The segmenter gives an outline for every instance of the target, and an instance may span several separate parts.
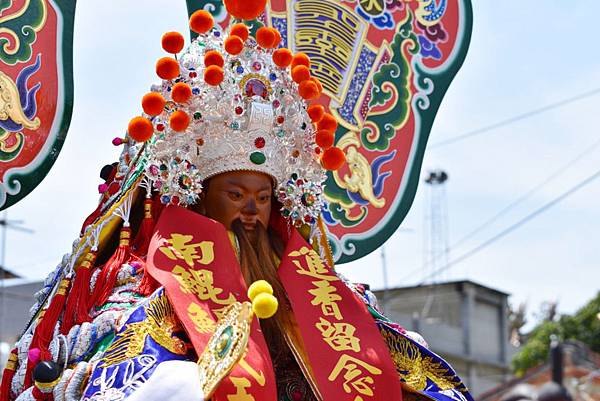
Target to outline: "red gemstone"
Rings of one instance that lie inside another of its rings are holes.
[[[156,129],[159,131],[163,131],[165,128],[164,124],[159,123],[158,125],[157,123]]]
[[[285,122],[284,116],[281,116],[281,115],[277,117],[277,123],[279,124],[283,124],[284,120]]]
[[[318,156],[321,152],[321,149],[318,147],[315,148],[315,152]]]
[[[193,71],[189,73],[189,77],[191,78],[195,78],[197,77],[197,73],[194,71]]]
[[[260,149],[264,147],[266,142],[264,138],[263,137],[259,137],[255,139],[254,143],[256,147]]]
[[[237,106],[236,108],[235,106],[235,113],[239,115],[241,115],[243,112],[243,108],[241,106]]]
[[[171,203],[174,205],[178,205],[180,200],[178,196],[173,196],[171,199]]]

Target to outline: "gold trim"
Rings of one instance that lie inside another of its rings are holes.
[[[57,379],[51,382],[47,383],[40,382],[38,381],[34,381],[34,384],[38,389],[43,390],[49,390],[53,389],[60,381],[61,379],[60,375]]]

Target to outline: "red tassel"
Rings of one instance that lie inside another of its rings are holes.
[[[75,277],[67,298],[65,310],[61,325],[61,333],[66,335],[73,326],[82,324],[84,322],[91,322],[91,317],[87,307],[90,294],[91,271],[97,255],[96,251],[89,251],[86,255],[81,264],[75,270]]]
[[[155,223],[152,213],[153,203],[154,203],[152,199],[146,199],[144,203],[144,210],[145,214],[133,246],[137,255],[144,258],[147,254],[149,245],[151,241],[154,229]],[[152,294],[160,285],[146,270],[146,263],[143,263],[143,275],[138,290],[141,295],[148,296]]]
[[[10,399],[11,383],[15,373],[17,367],[18,357],[17,353],[17,349],[13,349],[11,352],[5,367],[2,377],[2,381],[0,387],[0,401],[9,401]]]
[[[115,252],[105,265],[100,268],[101,270],[97,277],[95,286],[88,304],[88,310],[101,306],[107,302],[116,284],[119,271],[124,263],[128,262],[132,258],[130,242],[131,231],[129,227],[121,227],[119,244]]]
[[[54,334],[54,329],[64,308],[66,299],[66,294],[70,284],[70,278],[64,278],[60,283],[57,291],[50,302],[50,305],[42,313],[40,317],[31,342],[30,350],[36,348],[40,350],[40,361],[49,360],[52,358],[48,348]],[[28,358],[27,371],[25,378],[25,389],[31,385],[33,368],[37,362]]]

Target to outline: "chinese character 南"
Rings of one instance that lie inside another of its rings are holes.
[[[193,267],[195,261],[206,266],[214,261],[214,243],[210,241],[204,241],[197,243],[189,243],[194,240],[192,235],[186,235],[175,233],[171,234],[171,238],[166,240],[168,246],[163,246],[159,248],[163,254],[165,254],[170,260],[183,260],[191,267]]]

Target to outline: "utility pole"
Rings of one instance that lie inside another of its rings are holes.
[[[448,240],[448,218],[446,196],[446,189],[445,185],[449,177],[445,171],[441,170],[434,170],[429,172],[424,181],[428,185],[429,205],[429,209],[425,208],[424,253],[424,264],[425,268],[423,273],[425,277],[431,277],[431,284],[436,281],[435,272],[443,269],[448,264],[448,253],[449,249]]]

